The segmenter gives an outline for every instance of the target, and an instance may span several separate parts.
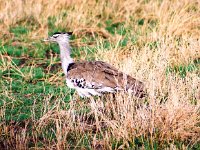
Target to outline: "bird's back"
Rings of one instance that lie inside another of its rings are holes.
[[[144,85],[142,82],[135,79],[130,76],[119,71],[117,69],[110,65],[104,62],[100,61],[93,61],[89,62],[85,61],[86,62],[81,62],[71,63],[68,67],[67,80],[68,86],[72,85],[75,86],[71,88],[76,88],[80,96],[81,94],[85,97],[84,92],[86,92],[86,95],[101,95],[101,93],[107,92],[111,92],[122,91],[122,90],[133,93],[136,97],[140,97],[140,98],[144,97]]]

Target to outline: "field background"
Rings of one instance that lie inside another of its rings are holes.
[[[0,149],[103,149],[200,149],[200,38],[200,0],[194,0],[95,0],[48,0],[0,0],[0,130]],[[99,98],[81,99],[75,91],[66,87],[64,76],[60,66],[59,49],[57,44],[44,43],[42,40],[57,31],[74,31],[71,38],[72,54],[75,60],[102,60],[144,82],[147,90],[147,97],[141,100],[134,97],[129,97],[125,94],[117,94],[115,98],[110,95]]]

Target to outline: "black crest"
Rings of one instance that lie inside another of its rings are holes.
[[[61,34],[68,34],[70,36],[74,33],[72,32],[56,32],[52,35]]]
[[[59,34],[63,34],[63,32],[56,32],[52,35]]]
[[[67,34],[71,36],[73,33],[74,32],[67,32]]]

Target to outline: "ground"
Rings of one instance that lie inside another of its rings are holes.
[[[137,1],[125,0],[98,1],[86,0],[67,1],[63,0],[54,0],[4,1],[0,0],[0,34],[0,123],[0,149],[103,149],[200,149],[200,118],[199,114],[200,96],[200,2],[196,0],[185,0],[181,2],[177,0],[170,1],[164,0],[141,0]],[[74,90],[67,87],[60,62],[58,45],[54,44],[44,43],[43,39],[57,31],[74,31],[71,38],[72,56],[76,61],[83,60],[102,60],[145,83],[147,94],[146,98],[142,99],[131,97],[123,93],[118,93],[114,96],[110,95],[84,99],[80,98]]]

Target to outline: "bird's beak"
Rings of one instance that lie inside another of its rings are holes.
[[[48,38],[43,40],[43,41],[48,42],[56,42],[56,39],[53,37],[48,37]]]
[[[50,40],[49,36],[48,38],[43,40],[45,42],[49,42]]]

